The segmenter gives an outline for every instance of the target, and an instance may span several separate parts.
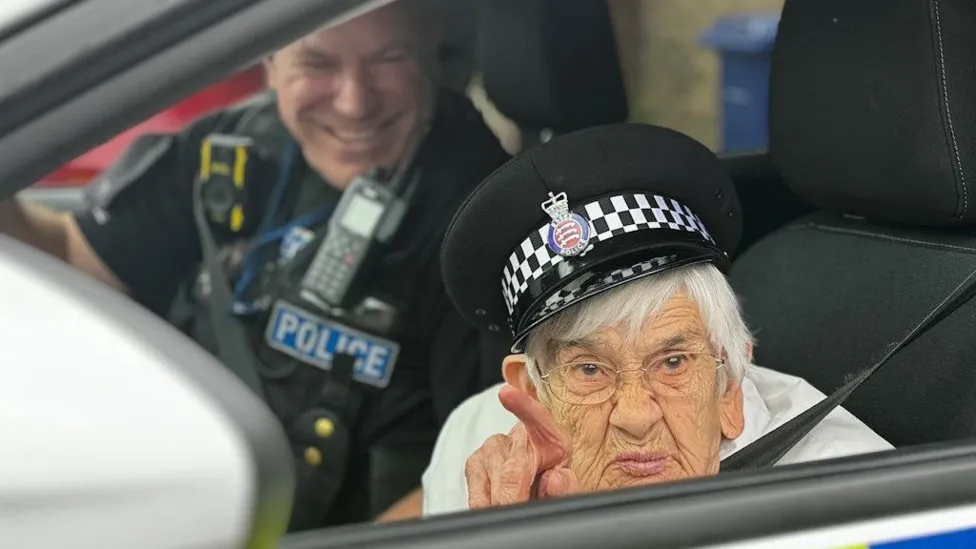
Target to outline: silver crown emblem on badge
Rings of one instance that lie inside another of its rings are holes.
[[[550,198],[541,204],[542,209],[554,220],[558,220],[567,217],[569,214],[568,198],[565,192],[554,195],[551,191],[548,194]]]
[[[549,199],[542,203],[541,207],[552,219],[549,225],[547,244],[550,250],[563,257],[570,257],[578,255],[587,249],[590,238],[590,225],[588,220],[581,215],[571,212],[569,208],[567,194],[563,192],[556,194],[549,192]]]

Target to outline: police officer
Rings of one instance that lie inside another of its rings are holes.
[[[466,194],[508,157],[472,105],[462,95],[437,88],[437,28],[423,0],[402,0],[337,26],[317,31],[273,54],[265,62],[270,91],[242,105],[201,118],[179,134],[141,137],[92,187],[86,212],[60,215],[33,204],[11,201],[3,205],[0,229],[45,250],[122,291],[169,320],[219,357],[264,397],[287,431],[296,457],[298,483],[291,528],[297,530],[370,519],[418,486],[442,420],[462,399],[494,380],[482,336],[461,319],[444,292],[437,253],[447,222]]]

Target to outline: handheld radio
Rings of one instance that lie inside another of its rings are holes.
[[[398,230],[420,177],[419,171],[412,169],[416,148],[388,183],[384,182],[378,170],[355,178],[345,190],[329,222],[328,231],[301,282],[301,297],[321,308],[347,310],[361,302],[368,277],[366,275],[379,258],[380,248],[391,240]]]

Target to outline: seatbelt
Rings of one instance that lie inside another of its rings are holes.
[[[217,350],[220,360],[260,397],[264,396],[254,354],[243,326],[230,313],[233,300],[233,295],[224,270],[218,256],[217,244],[205,215],[201,195],[203,180],[197,177],[194,186],[193,204],[194,216],[200,238],[204,266],[210,279],[211,293],[210,313],[218,348]]]
[[[774,465],[830,413],[844,402],[853,392],[886,364],[899,352],[976,295],[976,271],[974,271],[893,348],[881,360],[835,391],[831,395],[774,430],[768,433],[722,461],[719,468],[723,472],[770,466]]]

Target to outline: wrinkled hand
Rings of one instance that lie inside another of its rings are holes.
[[[534,499],[568,495],[579,491],[578,481],[568,466],[572,450],[569,437],[559,429],[549,412],[539,402],[515,387],[507,385],[500,390],[499,399],[504,407],[515,415],[520,421],[508,435],[493,435],[466,462],[465,473],[468,490],[468,504],[470,509],[515,504]]]

